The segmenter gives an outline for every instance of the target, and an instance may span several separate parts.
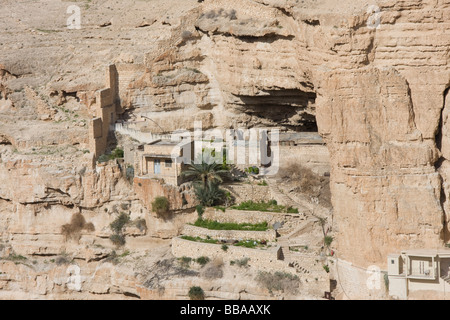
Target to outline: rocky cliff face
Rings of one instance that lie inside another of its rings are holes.
[[[87,120],[91,118],[95,91],[103,87],[104,64],[117,63],[121,104],[126,110],[124,117],[131,120],[143,115],[149,119],[146,130],[163,132],[192,128],[195,120],[202,120],[203,128],[274,127],[295,131],[319,130],[330,149],[332,171],[331,184],[338,257],[362,266],[373,264],[383,266],[388,253],[410,248],[437,248],[449,241],[450,184],[449,95],[450,0],[380,0],[375,2],[380,14],[369,11],[370,1],[294,0],[187,1],[135,2],[125,10],[115,1],[82,3],[83,30],[69,30],[65,27],[67,3],[48,1],[44,3],[4,1],[5,9],[0,14],[0,177],[1,238],[22,254],[57,254],[61,252],[61,225],[69,222],[73,214],[80,212],[95,225],[94,235],[99,238],[112,220],[113,207],[125,201],[131,205],[134,217],[149,214],[114,167],[92,168],[87,148]],[[153,235],[167,234],[157,229],[168,227],[166,222],[152,220]]]
[[[150,102],[145,109],[153,118],[178,116],[191,124],[202,115],[208,118],[204,127],[274,126],[295,130],[312,130],[317,125],[330,150],[332,162],[332,187],[335,223],[340,257],[362,266],[373,264],[384,265],[387,253],[409,248],[440,247],[448,240],[448,201],[446,141],[447,111],[445,107],[449,84],[449,1],[379,1],[375,7],[366,2],[336,4],[332,1],[318,1],[301,5],[288,1],[207,1],[201,8],[191,11],[166,42],[161,42],[159,51],[149,53],[146,60],[147,72],[139,82],[143,86]],[[160,111],[181,108],[166,116]],[[192,116],[184,117],[185,110],[192,110]]]
[[[339,251],[342,258],[364,266],[374,263],[383,265],[387,253],[410,248],[436,248],[448,241],[448,223],[446,174],[447,158],[442,151],[446,133],[441,114],[445,114],[445,96],[449,86],[449,36],[438,36],[448,33],[449,1],[414,1],[390,2],[386,1],[379,4],[382,13],[379,28],[369,32],[362,26],[350,26],[347,43],[338,50],[340,68],[326,73],[328,77],[320,82],[320,101],[318,105],[318,121],[320,130],[326,139],[332,156],[333,176],[332,190]],[[358,51],[362,52],[359,60],[348,58]]]

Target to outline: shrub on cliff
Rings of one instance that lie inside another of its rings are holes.
[[[205,298],[204,292],[202,288],[197,286],[192,286],[194,287],[191,287],[188,293],[190,300],[204,300]]]
[[[165,197],[161,196],[163,197],[156,197],[154,201],[152,203],[152,211],[156,213],[158,214],[156,215],[164,215],[168,213],[170,208],[170,204],[169,200]]]
[[[119,148],[114,149],[111,153],[110,158],[111,159],[115,159],[122,158],[124,157],[124,153],[123,149]]]
[[[130,216],[123,212],[118,215],[118,216],[110,225],[111,231],[112,229],[113,233],[110,237],[111,242],[118,247],[124,246],[126,242],[125,236],[123,234],[123,229],[130,221]]]
[[[124,235],[120,234],[114,234],[110,236],[110,240],[115,246],[120,247],[125,245],[126,244],[126,240]]]
[[[122,230],[126,224],[130,221],[130,216],[127,214],[122,212],[110,225],[111,230],[115,233],[118,234],[122,232]]]
[[[274,291],[279,291],[288,293],[292,294],[296,294],[298,291],[300,283],[300,280],[298,276],[289,273],[276,271],[278,272],[273,273],[267,272],[260,272],[256,278],[256,281],[268,289],[271,294]]]
[[[331,207],[331,194],[329,181],[329,177],[321,176],[315,173],[310,169],[303,166],[299,163],[290,162],[280,168],[278,175],[285,183],[290,185],[292,190],[295,192],[303,193],[311,197],[317,197],[321,205],[328,207]]]
[[[96,231],[95,230],[95,226],[91,223],[86,223],[85,219],[81,213],[77,213],[72,216],[71,221],[69,224],[64,224],[61,228],[61,233],[65,236],[66,240],[69,239],[79,240],[81,236],[81,231],[84,230],[90,232]]]
[[[223,277],[223,269],[222,271],[223,265],[223,260],[219,258],[216,258],[210,263],[205,267],[201,274],[202,276],[203,277],[210,280],[214,279],[218,279]]]

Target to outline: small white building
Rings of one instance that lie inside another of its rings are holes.
[[[401,252],[401,254],[392,254],[388,256],[389,296],[398,299],[407,299],[411,297],[437,299],[450,299],[450,249],[422,249],[420,250],[410,250]]]

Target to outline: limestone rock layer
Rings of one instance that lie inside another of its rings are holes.
[[[49,0],[44,3],[4,1],[6,10],[0,12],[0,176],[4,182],[0,187],[0,212],[6,212],[2,234],[5,239],[18,227],[27,224],[20,218],[9,216],[12,212],[20,212],[19,216],[38,216],[35,208],[29,212],[26,206],[44,206],[41,212],[53,212],[43,205],[65,206],[58,218],[67,222],[74,211],[96,210],[123,197],[141,209],[135,196],[111,171],[110,176],[91,168],[85,149],[88,145],[86,123],[92,116],[96,90],[103,88],[104,66],[115,62],[118,71],[120,103],[124,111],[123,118],[132,121],[142,116],[152,119],[143,130],[166,133],[179,129],[192,129],[195,121],[202,121],[203,128],[276,127],[288,131],[319,131],[329,148],[331,159],[331,182],[336,252],[338,257],[360,266],[375,264],[384,266],[387,254],[410,248],[439,248],[449,241],[450,202],[450,143],[448,129],[450,73],[450,0],[359,1],[309,0],[302,1],[256,0],[207,0],[201,1],[174,1],[136,2],[128,6],[112,1],[93,1],[83,7],[83,27],[81,32],[65,28],[67,3]]]

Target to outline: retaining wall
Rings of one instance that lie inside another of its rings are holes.
[[[344,295],[344,299],[357,300],[361,299],[374,300],[383,300],[388,298],[388,292],[385,284],[383,272],[374,272],[375,269],[371,270],[356,266],[349,262],[339,259],[335,259],[331,268],[333,277],[337,280],[339,288],[338,288]]]
[[[248,265],[266,271],[282,271],[291,272],[294,270],[288,267],[287,263],[278,259],[281,252],[281,248],[277,246],[266,249],[253,249],[229,245],[227,251],[223,251],[221,244],[211,244],[186,240],[177,237],[172,239],[172,253],[174,256],[179,258],[184,256],[194,258],[207,257],[213,260],[217,258],[221,259],[225,262],[227,262],[240,259],[249,258]]]
[[[266,222],[270,225],[274,224],[276,222],[284,222],[292,220],[296,220],[299,222],[304,219],[304,215],[298,214],[276,213],[272,212],[250,211],[228,209],[224,212],[213,208],[207,208],[203,216],[204,219],[213,220],[224,223],[249,223],[254,224]]]
[[[183,230],[183,234],[188,236],[205,238],[208,236],[213,239],[222,240],[256,240],[275,241],[276,237],[276,233],[275,230],[259,231],[235,230],[211,230],[204,228],[194,226],[190,225],[185,225]]]

